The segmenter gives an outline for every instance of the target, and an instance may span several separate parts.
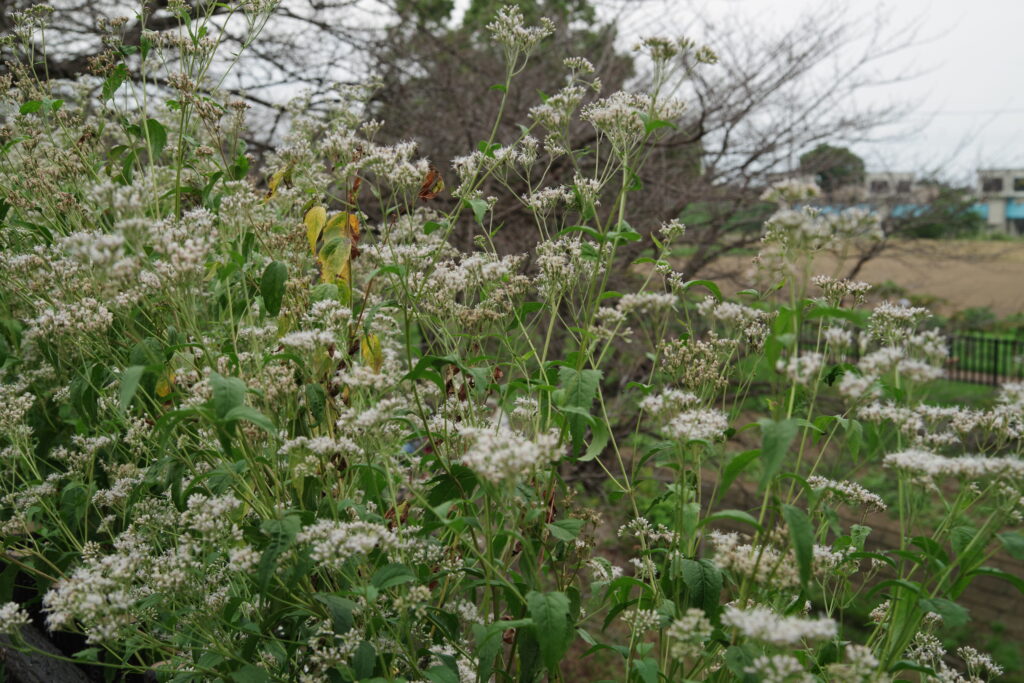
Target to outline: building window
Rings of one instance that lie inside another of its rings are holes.
[[[877,180],[875,181],[871,181],[870,186],[870,192],[874,194],[878,194],[885,193],[889,191],[889,183],[886,181],[881,181]]]
[[[982,182],[982,191],[986,193],[999,193],[1003,191],[1003,178],[985,178]]]
[[[897,182],[897,193],[905,194],[910,193],[912,184],[911,181],[905,180]]]
[[[1013,185],[1014,192],[1024,192],[1024,177],[1015,177]]]

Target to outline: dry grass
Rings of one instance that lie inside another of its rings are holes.
[[[967,308],[988,306],[1001,317],[1024,311],[1024,242],[985,242],[962,240],[907,240],[897,242],[862,268],[856,278],[875,284],[892,281],[914,295],[936,298],[932,307],[937,313],[948,314]],[[821,256],[815,263],[815,272],[829,275],[846,274],[855,262],[852,258],[841,263],[834,257]],[[743,256],[724,258],[714,269],[720,273],[748,271],[750,258]],[[736,290],[754,286],[750,275],[740,275],[733,284]]]

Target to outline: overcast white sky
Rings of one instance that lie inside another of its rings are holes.
[[[906,101],[917,103],[915,112],[887,140],[855,146],[855,151],[865,158],[870,170],[913,171],[922,169],[937,170],[945,177],[970,182],[977,167],[1024,167],[1024,0],[845,0],[837,3],[856,15],[888,14],[893,28],[918,22],[917,45],[876,64],[879,73],[895,75],[913,70],[919,76],[895,86],[863,92],[864,103]],[[674,23],[684,27],[695,8],[716,17],[738,16],[764,25],[766,31],[786,30],[804,11],[820,6],[825,0],[657,0],[635,4],[654,19],[640,22],[665,35],[672,32]]]

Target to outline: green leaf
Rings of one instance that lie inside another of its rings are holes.
[[[559,368],[559,382],[562,393],[561,407],[572,407],[589,415],[594,401],[597,395],[601,374],[600,370],[591,369],[579,371],[574,368],[563,366]],[[568,414],[567,421],[572,442],[574,454],[578,455],[582,450],[583,442],[587,426],[587,421],[585,415],[575,414]]]
[[[244,405],[244,400],[246,385],[240,378],[223,376],[213,371],[210,378],[210,383],[212,391],[212,403],[216,416],[223,420],[231,410]]]
[[[40,111],[43,103],[39,100],[30,100],[21,105],[19,112],[20,114],[25,115]]]
[[[65,524],[72,529],[77,529],[86,514],[91,496],[86,486],[79,482],[70,482],[63,489],[60,496],[60,515]]]
[[[280,311],[281,305],[285,291],[285,285],[288,275],[288,268],[283,262],[273,261],[265,269],[260,280],[260,293],[263,299],[267,312],[272,316],[277,316]]]
[[[126,412],[139,387],[142,377],[146,370],[146,366],[135,365],[125,369],[125,371],[121,374],[119,390],[119,404],[122,412]]]
[[[592,438],[584,455],[578,458],[578,462],[584,462],[592,460],[601,455],[610,440],[610,434],[607,425],[603,419],[595,419],[591,425],[592,434]]]
[[[723,584],[723,575],[716,565],[709,559],[694,560],[685,558],[681,562],[682,579],[687,589],[686,602],[688,606],[702,609],[710,620],[715,620],[720,609],[720,596]]]
[[[551,672],[557,671],[558,664],[568,649],[572,635],[572,625],[569,619],[569,600],[565,594],[560,592],[541,593],[536,591],[530,591],[526,596],[527,610],[534,623],[542,661],[547,669]]]
[[[797,563],[801,582],[805,589],[810,580],[812,571],[814,532],[812,524],[806,513],[800,508],[788,504],[782,506],[782,515],[786,522]]]
[[[353,612],[356,608],[356,604],[352,601],[331,594],[323,593],[315,593],[314,598],[321,603],[326,606],[330,614],[335,633],[340,635],[349,631],[354,624]]]
[[[724,469],[719,483],[718,494],[718,499],[721,500],[727,492],[735,480],[743,470],[761,454],[760,449],[753,449],[735,455],[728,463]]]
[[[950,627],[955,628],[965,625],[970,619],[968,610],[962,606],[948,599],[936,597],[936,598],[921,598],[918,603],[920,608],[926,612],[933,612],[939,614],[942,618],[945,625]]]
[[[571,542],[577,538],[584,525],[584,520],[578,519],[564,519],[546,525],[552,536],[560,541],[567,542]]]
[[[935,671],[928,667],[909,660],[899,660],[892,665],[889,670],[889,673],[894,673],[900,671],[913,671],[926,674],[931,676],[935,676]]]
[[[645,121],[645,133],[649,134],[655,130],[665,127],[676,129],[676,125],[669,121],[653,119],[649,119]]]
[[[98,656],[100,649],[96,647],[90,647],[77,652],[72,655],[73,658],[77,660],[89,662],[99,662]]]
[[[483,225],[483,220],[488,208],[487,202],[481,199],[472,199],[466,201],[473,212],[475,220],[478,224]]]
[[[118,64],[104,82],[101,89],[101,100],[105,101],[111,99],[116,91],[119,89],[127,77],[127,67],[123,64]]]
[[[798,426],[795,420],[789,419],[777,422],[766,418],[759,421],[762,431],[762,445],[761,449],[762,467],[761,488],[766,487],[779,471],[793,441],[798,431]]]
[[[325,416],[327,398],[325,389],[319,384],[310,383],[305,385],[304,389],[306,404],[310,412],[315,419],[314,425],[320,424],[323,420]]]
[[[712,281],[703,279],[698,279],[686,282],[682,286],[682,290],[686,291],[695,286],[701,286],[707,289],[714,295],[717,300],[721,301],[723,298],[721,291],[717,284]]]
[[[700,522],[701,526],[717,521],[724,520],[748,524],[754,527],[755,529],[760,530],[761,526],[753,516],[746,512],[739,510],[731,509],[714,513],[704,518]]]
[[[633,668],[640,680],[644,683],[658,683],[659,677],[659,667],[657,661],[648,657],[642,659],[634,660],[632,664]]]
[[[264,669],[251,664],[246,664],[231,674],[231,680],[237,683],[268,683],[272,680],[268,672]]]
[[[241,405],[231,409],[222,417],[223,421],[228,423],[239,420],[246,420],[256,425],[272,436],[277,435],[277,429],[273,422],[265,415],[252,407]]]
[[[755,657],[760,654],[749,644],[730,646],[725,653],[725,661],[726,667],[734,676],[731,680],[746,683],[754,683],[759,680],[756,676],[745,672],[747,669],[752,667]]]
[[[371,584],[381,590],[413,581],[416,577],[411,570],[403,564],[393,563],[380,568],[376,571],[371,579]]]
[[[146,119],[145,126],[151,162],[159,158],[167,143],[167,132],[163,125],[155,119]]]
[[[459,683],[460,679],[458,673],[449,667],[442,665],[436,665],[425,672],[428,680],[432,683]]]
[[[257,570],[256,581],[261,590],[266,590],[276,570],[278,557],[291,547],[301,527],[301,520],[298,515],[290,514],[280,519],[269,519],[262,522],[260,528],[265,535],[269,536],[269,540],[265,546]]]
[[[352,659],[352,665],[357,679],[363,679],[371,677],[375,668],[376,658],[376,651],[372,644],[364,639],[360,644],[355,654]]]
[[[1024,579],[1000,569],[992,567],[985,567],[983,566],[969,573],[967,576],[972,577],[975,575],[982,575],[991,576],[1006,581],[1012,585],[1024,596]]]
[[[1006,532],[996,535],[1005,550],[1012,558],[1019,560],[1024,560],[1024,534],[1014,531],[1012,532]]]

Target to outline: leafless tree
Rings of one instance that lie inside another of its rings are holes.
[[[880,73],[875,69],[880,59],[914,43],[914,32],[886,24],[886,17],[856,17],[838,2],[811,11],[786,29],[770,33],[738,15],[723,24],[704,17],[699,8],[674,2],[664,6],[656,32],[671,33],[663,18],[678,18],[680,30],[710,45],[719,55],[718,65],[689,69],[677,88],[690,104],[676,131],[659,141],[641,175],[642,188],[632,200],[634,227],[644,233],[668,218],[700,214],[687,233],[691,248],[682,268],[690,275],[704,272],[725,253],[757,243],[764,206],[757,200],[764,187],[781,173],[793,171],[799,154],[824,141],[848,144],[865,139],[906,112],[901,106],[860,107],[858,92],[903,76]],[[286,120],[283,103],[302,90],[313,92],[309,106],[317,108],[335,97],[328,84],[378,79],[380,85],[367,113],[385,118],[394,136],[417,139],[423,153],[442,165],[486,137],[498,101],[489,87],[501,79],[499,53],[487,43],[479,11],[499,3],[475,0],[460,24],[452,19],[450,3],[401,0],[284,0],[259,39],[224,86],[254,105],[253,145],[268,146],[278,137]],[[542,93],[556,89],[561,57],[582,53],[594,61],[608,91],[620,87],[642,87],[649,76],[629,52],[619,28],[630,26],[630,17],[659,3],[598,0],[596,13],[585,0],[552,0],[524,4],[555,12],[559,33],[523,74],[507,106],[503,135],[510,138]],[[35,65],[36,72],[66,79],[85,72],[105,48],[96,21],[124,14],[130,17],[119,30],[125,44],[134,44],[145,31],[172,31],[178,22],[168,9],[169,0],[146,0],[142,11],[128,0],[52,0],[54,11],[46,59]],[[506,225],[510,249],[523,250],[524,231],[515,228],[525,220],[514,203],[498,206],[497,219]],[[0,5],[0,30],[14,30],[13,13],[34,4],[34,0],[8,0]],[[185,0],[194,10],[224,15],[226,6],[207,0]],[[237,46],[243,39],[243,29],[224,17],[219,25]],[[578,148],[593,142],[593,131],[582,125],[575,131]]]

